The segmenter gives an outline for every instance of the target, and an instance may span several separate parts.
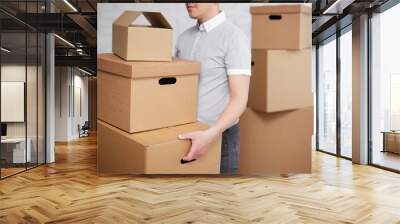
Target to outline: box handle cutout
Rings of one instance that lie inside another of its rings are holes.
[[[251,66],[254,66],[254,61],[251,61]]]
[[[176,83],[176,78],[174,77],[163,77],[165,78],[160,78],[159,81],[159,85],[172,85]]]
[[[197,159],[193,159],[189,161],[188,161],[181,159],[181,164],[189,163],[194,161]]]
[[[280,15],[269,15],[269,19],[272,20],[281,20],[282,18],[282,16]]]

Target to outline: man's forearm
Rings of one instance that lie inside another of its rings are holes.
[[[220,134],[231,126],[237,121],[246,108],[247,104],[249,88],[250,80],[250,76],[246,75],[234,75],[229,77],[230,99],[227,105],[217,121],[210,129],[215,131],[218,134]]]
[[[217,121],[210,129],[214,129],[219,133],[221,133],[230,127],[233,123],[237,121],[241,115],[245,110],[247,105],[247,96],[243,96],[241,97],[231,98],[228,104],[225,108],[220,117]]]

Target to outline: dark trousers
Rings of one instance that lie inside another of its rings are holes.
[[[237,173],[239,164],[240,146],[240,139],[239,132],[240,134],[239,124],[236,124],[224,131],[222,135],[221,158],[220,173],[224,175],[235,174]]]

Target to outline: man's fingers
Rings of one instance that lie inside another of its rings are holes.
[[[183,140],[184,139],[188,139],[192,140],[191,145],[191,147],[189,151],[182,159],[181,163],[184,163],[194,161],[196,158],[197,149],[196,148],[196,132],[189,132],[191,133],[186,133],[178,135],[178,138]]]
[[[195,149],[192,144],[192,148],[191,146],[190,150],[187,155],[185,155],[182,159],[186,161],[193,161],[191,160],[196,159],[195,156]]]
[[[189,153],[182,157],[183,160],[188,161],[190,160],[188,156],[189,154]]]
[[[186,161],[190,161],[194,159],[195,159],[194,156],[194,151],[192,147],[191,149],[187,155],[182,158]]]

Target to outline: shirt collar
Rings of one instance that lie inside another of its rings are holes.
[[[226,19],[226,17],[224,11],[221,11],[221,12],[212,18],[205,22],[199,25],[198,26],[198,27],[200,31],[204,31],[209,32],[220,24],[224,22]]]

